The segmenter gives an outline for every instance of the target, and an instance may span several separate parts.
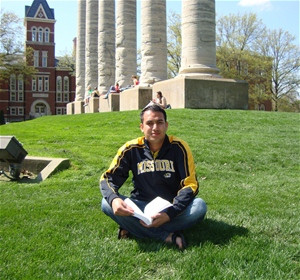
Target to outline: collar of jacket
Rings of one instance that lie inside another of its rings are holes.
[[[168,135],[166,135],[162,146],[156,158],[159,158],[164,155],[167,150],[169,150],[170,146],[170,143]],[[147,158],[152,159],[153,159],[152,153],[149,146],[149,142],[144,138],[144,142],[145,146],[144,153]]]

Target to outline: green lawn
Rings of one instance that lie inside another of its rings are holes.
[[[52,176],[40,184],[23,184],[15,182],[0,182],[0,279],[189,279],[300,279],[299,261],[300,180],[300,114],[291,113],[259,112],[255,111],[171,109],[167,111],[169,122],[169,133],[188,141],[194,155],[200,187],[199,195],[208,203],[208,212],[205,221],[185,233],[189,246],[185,252],[179,252],[173,247],[154,241],[133,239],[117,241],[117,225],[102,213],[99,206],[101,198],[98,185],[100,175],[109,165],[118,148],[126,141],[141,135],[139,128],[139,111],[63,116],[50,116],[24,122],[0,126],[1,135],[14,135],[23,145],[30,156],[65,157],[70,159],[71,167]],[[122,189],[127,195],[130,190],[131,182],[129,180]]]

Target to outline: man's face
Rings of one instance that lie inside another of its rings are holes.
[[[154,112],[149,110],[144,112],[143,123],[140,124],[140,128],[141,130],[144,134],[146,139],[149,141],[150,145],[162,145],[163,142],[168,128],[168,122],[165,121],[163,113],[159,112]]]

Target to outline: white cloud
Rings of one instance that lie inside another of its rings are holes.
[[[238,4],[241,6],[247,7],[254,6],[266,7],[270,7],[271,3],[271,0],[240,0]]]

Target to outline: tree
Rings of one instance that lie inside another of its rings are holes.
[[[17,75],[22,74],[25,81],[36,72],[35,67],[27,65],[32,62],[33,52],[32,48],[27,48],[24,52],[23,44],[21,20],[14,13],[8,12],[4,12],[1,9],[0,14],[0,76],[2,80],[8,80],[11,74],[15,74]]]
[[[74,55],[65,54],[65,55],[59,58],[57,66],[60,68],[66,68],[70,69],[71,75],[75,75],[76,73],[76,60]]]
[[[275,104],[275,111],[278,111],[278,104],[280,100],[284,97],[289,98],[285,100],[287,100],[296,95],[299,96],[299,92],[298,92],[300,84],[299,70],[300,66],[300,57],[299,48],[292,43],[296,38],[289,33],[281,29],[272,31],[270,30],[266,31],[259,42],[258,40],[256,47],[259,52],[264,56],[268,56],[273,58],[272,71],[272,86],[271,88],[272,98]]]
[[[257,19],[256,14],[252,13],[241,15],[228,14],[228,16],[224,16],[217,20],[217,32],[216,41],[217,47],[225,46],[230,49],[239,51],[240,52],[244,50],[252,50],[252,46],[256,43],[257,39],[261,37],[265,29],[265,27],[261,20]]]
[[[299,96],[299,63],[299,51],[293,43],[295,38],[286,32],[282,31],[268,31],[260,19],[259,20],[255,14],[251,13],[243,15],[235,15],[231,14],[223,17],[217,20],[217,32],[216,36],[217,54],[217,66],[220,70],[220,75],[226,78],[239,79],[248,81],[249,85],[249,100],[251,104],[260,104],[271,99],[275,102],[275,110],[278,110],[278,105],[290,102],[290,108],[297,108],[299,105],[295,97]],[[172,13],[169,19],[168,30],[168,73],[169,77],[173,77],[177,75],[179,71],[181,60],[181,30],[180,15]],[[279,102],[285,95],[284,102]],[[280,108],[288,108],[285,105]]]
[[[181,63],[181,47],[182,43],[181,32],[181,19],[180,15],[173,12],[172,12],[169,17],[168,32],[168,37],[167,50],[168,58],[167,62],[168,70],[168,78],[172,78],[176,76],[179,72],[180,67]]]
[[[256,15],[252,13],[248,14],[242,15],[235,15],[231,14],[220,18],[217,22],[217,66],[220,70],[220,75],[226,78],[238,79],[247,81],[249,85],[249,101],[250,108],[264,103],[268,100],[270,100],[271,73],[272,61],[269,56],[264,56],[259,53],[254,51],[254,47],[262,35],[265,30],[265,27],[261,21],[257,19]]]

